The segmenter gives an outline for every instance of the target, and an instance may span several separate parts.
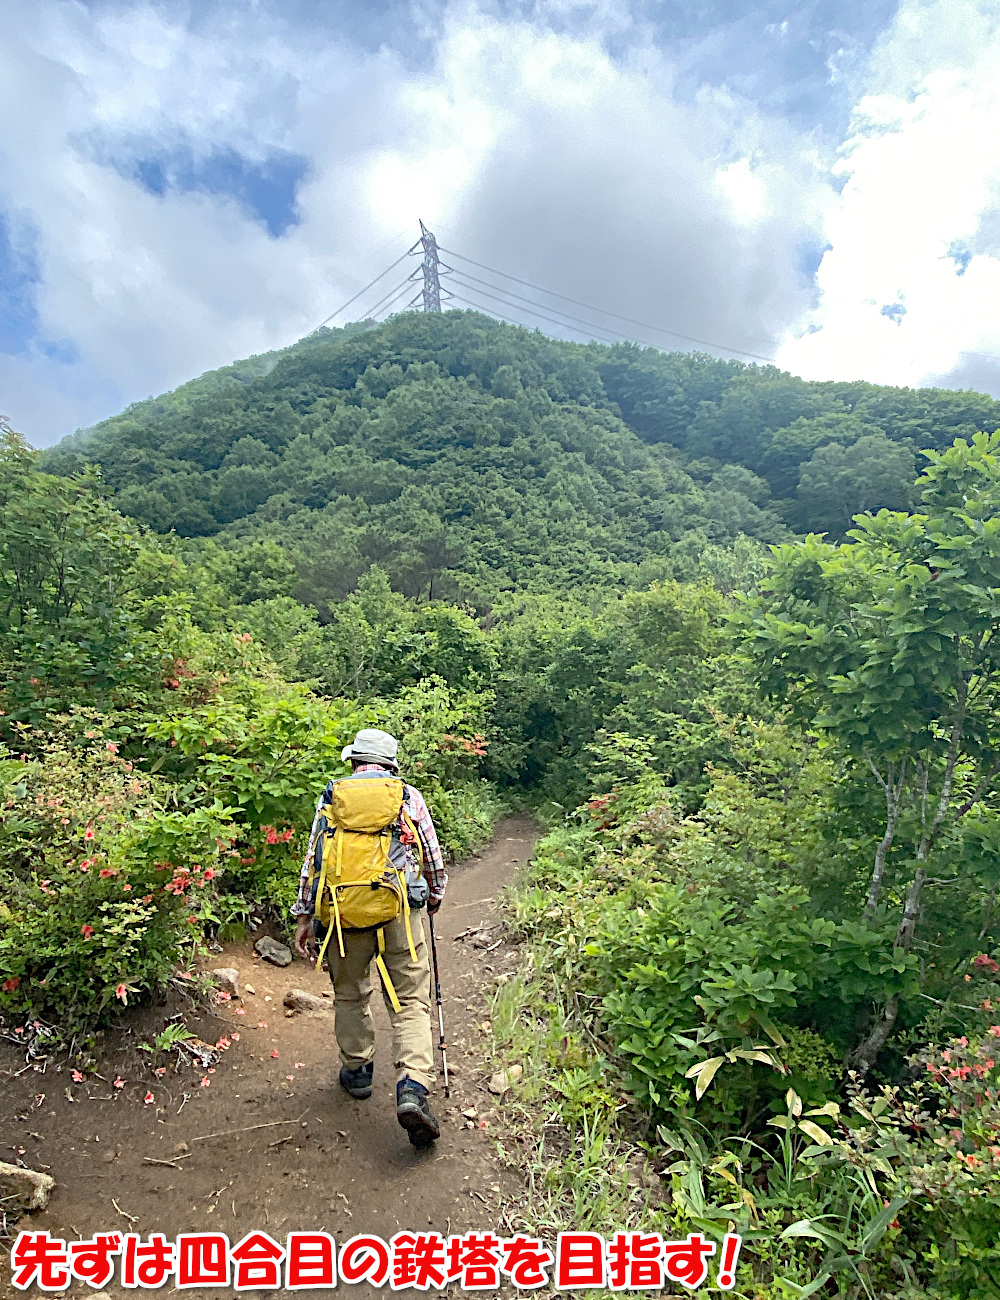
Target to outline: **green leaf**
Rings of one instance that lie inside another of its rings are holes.
[[[691,1067],[685,1072],[685,1078],[691,1078],[697,1076],[695,1085],[696,1099],[700,1100],[711,1083],[719,1069],[725,1060],[724,1056],[710,1058]]]
[[[814,1122],[808,1119],[801,1119],[798,1125],[799,1129],[804,1132],[818,1144],[824,1146],[833,1145],[833,1138]]]
[[[870,1247],[876,1245],[889,1225],[896,1216],[899,1210],[909,1202],[909,1196],[900,1196],[895,1198],[868,1224],[862,1239],[863,1252],[867,1253]]]
[[[778,1283],[788,1289],[796,1300],[804,1300],[808,1297],[815,1295],[831,1278],[832,1274],[824,1271],[805,1287],[784,1278],[777,1278]]]
[[[847,1239],[832,1229],[821,1227],[813,1220],[803,1219],[788,1226],[780,1235],[780,1239],[807,1238],[812,1238],[820,1241],[831,1248],[835,1245],[848,1245]]]

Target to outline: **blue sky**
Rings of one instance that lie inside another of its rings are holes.
[[[1000,7],[995,0],[816,0],[812,3],[630,0],[331,4],[326,0],[200,0],[196,3],[7,0],[0,24],[0,409],[39,446],[222,363],[292,342],[360,288],[414,240],[422,216],[446,247],[619,316],[590,315],[604,331],[627,330],[622,315],[656,326],[639,336],[668,347],[684,334],[732,351],[768,357],[805,376],[980,387],[1000,394],[1000,331],[994,306],[1000,281]],[[345,315],[372,305],[394,276]]]

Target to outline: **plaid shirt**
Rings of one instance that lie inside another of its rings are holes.
[[[424,876],[428,884],[431,898],[441,900],[444,896],[448,881],[441,850],[431,816],[424,798],[417,790],[406,784],[403,806],[417,833],[423,850]],[[313,862],[322,808],[328,800],[329,785],[319,799],[307,850],[301,871],[298,897],[290,910],[294,916],[308,916],[313,914],[313,905],[310,898],[309,877]],[[358,772],[389,772],[378,764],[358,764],[354,770]],[[407,853],[412,854],[408,846]]]

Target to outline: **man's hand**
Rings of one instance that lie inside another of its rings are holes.
[[[316,953],[316,946],[313,934],[313,920],[311,916],[301,916],[297,918],[294,946],[297,953],[305,960],[314,960]]]
[[[428,899],[426,906],[427,911],[429,916],[434,916],[438,911],[443,901],[442,897],[436,897],[432,895]]]

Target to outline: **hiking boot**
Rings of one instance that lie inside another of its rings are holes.
[[[339,1081],[346,1092],[354,1099],[361,1100],[370,1098],[372,1091],[373,1074],[374,1068],[373,1062],[369,1062],[351,1070],[345,1064],[340,1068]]]
[[[397,1085],[397,1118],[400,1125],[407,1131],[410,1143],[417,1148],[427,1148],[441,1135],[439,1123],[431,1111],[428,1101],[428,1090],[407,1075]]]

